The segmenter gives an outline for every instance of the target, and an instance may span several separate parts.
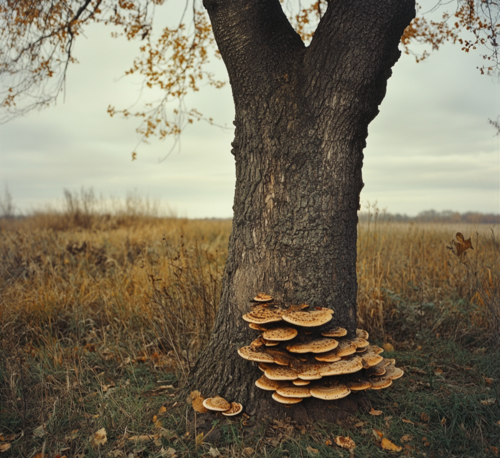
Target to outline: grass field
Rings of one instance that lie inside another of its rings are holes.
[[[1,456],[49,457],[138,456],[267,456],[271,457],[351,456],[332,442],[337,435],[350,436],[356,443],[354,456],[392,456],[396,453],[383,450],[373,430],[379,430],[408,456],[463,457],[498,456],[500,445],[500,349],[498,340],[500,312],[500,248],[498,234],[488,227],[382,223],[374,219],[359,225],[358,262],[358,326],[368,330],[375,344],[392,344],[394,351],[385,353],[396,358],[406,374],[388,390],[368,392],[367,397],[375,410],[383,411],[378,417],[362,411],[340,424],[302,427],[286,420],[257,423],[251,417],[232,420],[214,414],[212,433],[202,439],[187,414],[191,406],[176,395],[209,335],[218,302],[231,222],[151,217],[146,212],[128,211],[106,216],[86,211],[76,204],[62,213],[43,213],[21,220],[0,221],[0,447]],[[468,251],[465,265],[450,249],[452,237],[459,231],[471,238],[474,249]],[[107,441],[99,446],[93,435],[105,427]]]

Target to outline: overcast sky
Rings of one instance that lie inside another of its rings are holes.
[[[131,162],[131,154],[138,140],[133,119],[128,121],[109,117],[106,111],[109,104],[124,108],[136,100],[139,89],[138,80],[119,79],[136,55],[137,44],[110,38],[110,30],[103,27],[92,27],[77,41],[76,56],[80,62],[69,69],[65,101],[61,98],[55,107],[32,113],[0,127],[0,193],[7,184],[17,207],[25,212],[62,199],[63,189],[77,190],[84,186],[106,196],[122,197],[134,190],[153,199],[159,199],[183,217],[231,217],[235,178],[233,157],[230,153],[233,131],[197,123],[182,135],[182,149],[161,162],[171,146],[166,142],[155,141],[139,148],[137,161]],[[480,62],[477,57],[464,53],[450,44],[422,63],[416,64],[412,56],[403,56],[394,68],[379,115],[370,125],[363,172],[365,184],[361,197],[364,204],[377,201],[379,207],[391,212],[412,215],[427,209],[500,213],[500,166],[499,139],[487,120],[498,118],[500,99],[499,84],[490,78],[480,75],[476,67]],[[204,89],[188,102],[220,123],[231,126],[234,112],[230,90],[228,86],[222,90]],[[222,64],[218,64],[220,75],[226,74]]]

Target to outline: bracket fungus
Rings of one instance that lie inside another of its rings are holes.
[[[279,403],[291,405],[310,397],[326,400],[341,399],[353,392],[371,389],[376,390],[387,388],[405,373],[396,367],[394,359],[385,359],[381,354],[384,349],[370,345],[368,332],[357,328],[355,336],[347,338],[348,332],[345,328],[324,326],[332,320],[333,310],[322,307],[310,307],[306,304],[285,306],[266,293],[260,293],[253,299],[252,310],[242,316],[251,328],[262,334],[248,346],[240,348],[238,352],[242,358],[257,362],[260,370],[265,373],[254,383],[260,389],[273,392],[272,398]],[[269,345],[274,345],[276,349],[268,349]]]

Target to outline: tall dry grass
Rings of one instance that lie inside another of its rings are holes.
[[[40,213],[21,220],[2,220],[0,228],[0,327],[4,351],[45,352],[57,366],[67,360],[77,360],[79,351],[99,351],[119,360],[152,357],[156,366],[179,371],[185,375],[208,338],[218,304],[231,222],[223,221],[162,218],[137,210],[112,214],[98,213],[83,205],[90,197],[83,195],[70,198],[65,212]],[[500,302],[500,251],[497,237],[487,228],[381,222],[374,215],[359,226],[358,259],[358,314],[360,326],[368,330],[375,338],[396,341],[407,340],[426,332],[445,334],[458,338],[480,333],[485,336],[498,334]],[[473,237],[474,250],[469,252],[466,265],[447,248],[457,230]]]

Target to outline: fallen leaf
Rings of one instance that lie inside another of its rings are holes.
[[[4,443],[0,444],[0,453],[1,453],[5,452],[11,448],[11,444],[9,443]]]
[[[353,426],[358,427],[363,427],[366,423],[367,422],[360,421],[358,422]]]
[[[406,434],[407,435],[402,436],[400,440],[400,442],[407,442],[413,440],[414,437],[410,435]]]
[[[40,453],[36,453],[33,458],[48,458],[48,455],[46,454]]]
[[[42,437],[46,434],[46,432],[44,428],[44,425],[42,424],[33,430],[33,434],[36,436],[41,438]]]
[[[166,450],[162,447],[160,451],[160,456],[163,457],[171,457],[173,458],[175,456],[176,450],[170,447],[167,449]]]
[[[195,441],[196,445],[198,445],[202,444],[204,437],[204,433],[202,432],[196,436]]]
[[[71,441],[77,438],[78,436],[78,431],[80,430],[72,430],[71,433],[66,436],[65,435],[65,440],[67,440]]]
[[[158,413],[159,414],[165,413],[167,410],[165,406],[161,406]]]
[[[386,421],[388,421],[392,420],[393,416],[388,416],[384,417],[385,422]]]
[[[310,446],[309,445],[306,449],[309,454],[312,455],[319,455],[319,450],[314,448]]]
[[[482,399],[481,404],[486,405],[492,405],[496,403],[497,402],[495,398],[488,398],[490,399],[483,400]]]
[[[387,342],[385,343],[384,343],[382,347],[385,348],[383,349],[389,352],[393,352],[395,350],[393,345],[391,343]]]
[[[427,422],[429,421],[429,416],[424,412],[423,412],[420,417],[422,421]]]
[[[325,445],[329,446],[332,445],[332,441],[330,440],[326,440],[325,443]]]
[[[408,423],[414,425],[415,423],[411,421],[406,419],[402,419],[402,420],[404,423]]]
[[[91,438],[91,444],[94,446],[99,446],[104,445],[107,441],[107,434],[105,428],[102,428],[96,432]]]
[[[200,391],[196,390],[192,391],[191,390],[190,396],[192,400],[196,399],[198,397],[202,396]]]
[[[372,431],[376,439],[379,440],[383,438],[384,434],[380,431],[377,429],[373,428]]]
[[[443,370],[439,368],[438,368],[434,371],[435,375],[439,375],[443,373]]]
[[[497,456],[499,455],[499,451],[497,447],[493,446],[491,447],[491,451],[495,454],[493,455]]]
[[[157,415],[154,415],[152,421],[154,424],[158,419]]]
[[[254,454],[255,452],[255,450],[254,449],[250,447],[247,447],[243,449],[243,454],[247,456],[250,456]],[[220,452],[218,455],[211,455],[214,456],[220,456]]]
[[[109,456],[113,458],[118,458],[124,456],[124,452],[121,450],[117,449],[109,452],[108,455]]]
[[[106,385],[102,385],[102,391],[105,392],[106,392],[111,388],[115,387],[115,383],[113,382],[109,383],[111,384]]]
[[[204,401],[203,397],[196,397],[192,402],[192,406],[195,411],[199,413],[205,413],[209,411],[204,407],[203,402]]]
[[[0,440],[7,442],[11,442],[15,440],[16,436],[16,434],[8,434],[10,435],[0,436]]]
[[[500,426],[500,420],[495,423],[499,426]]]
[[[145,435],[132,436],[127,439],[130,441],[143,441],[154,440],[158,438],[160,436],[158,435],[149,435],[145,434]]]
[[[372,408],[369,413],[370,415],[377,416],[382,415],[383,411],[377,410],[375,410]]]
[[[398,452],[402,450],[402,447],[398,446],[386,438],[383,438],[381,442],[381,447],[386,450],[390,451],[394,451]]]
[[[217,448],[210,447],[208,454],[213,457],[216,457],[221,456],[221,455]],[[250,449],[253,451],[254,450],[249,447],[248,447],[242,451],[245,453],[245,450]]]
[[[484,379],[486,384],[491,385],[493,382],[493,378],[491,378],[485,377]]]
[[[442,426],[445,426],[447,421],[448,420],[444,417],[443,417],[440,422]]]
[[[350,449],[348,450],[355,448],[356,445],[354,441],[349,437],[337,436],[334,440],[337,445],[343,448]]]

